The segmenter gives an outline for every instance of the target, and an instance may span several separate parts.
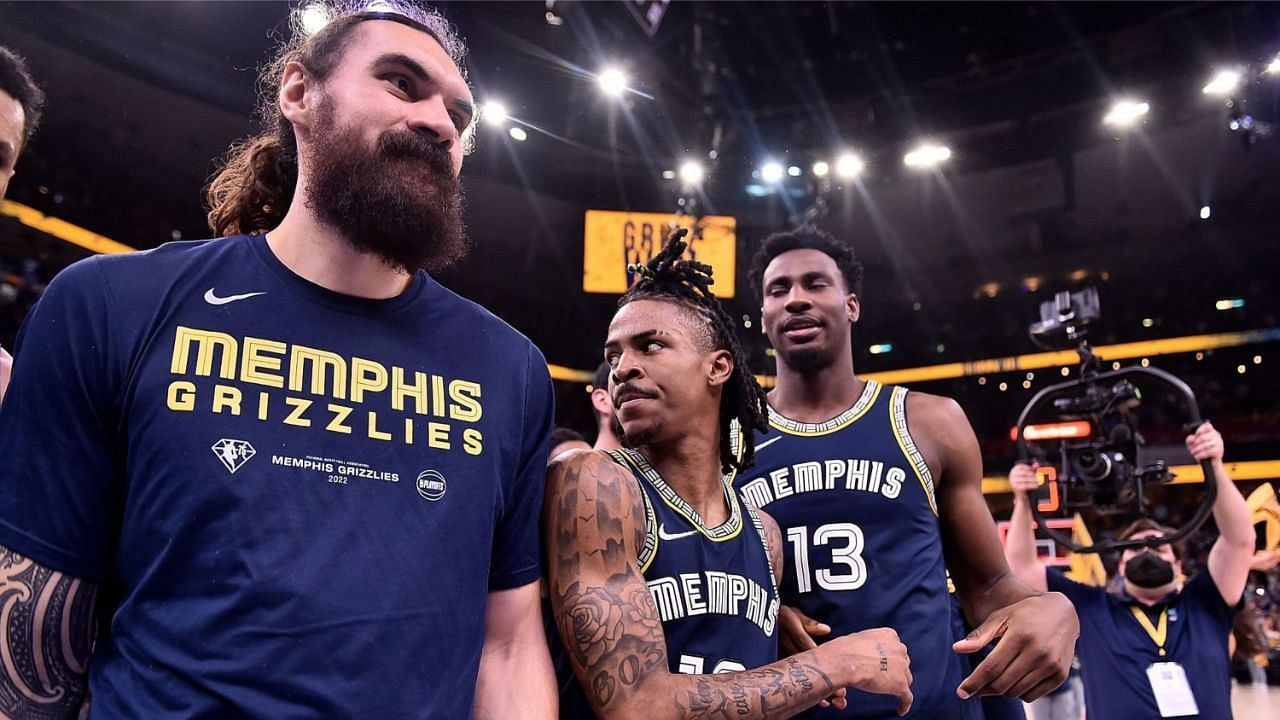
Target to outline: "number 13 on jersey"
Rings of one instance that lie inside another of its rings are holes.
[[[794,561],[792,565],[796,573],[797,593],[812,592],[814,581],[822,589],[833,591],[856,590],[867,581],[867,566],[861,555],[864,547],[864,538],[861,528],[851,523],[832,523],[819,526],[811,532],[807,526],[788,528],[787,538],[794,548]],[[821,568],[812,573],[810,565],[810,547],[814,548],[815,552],[829,552],[832,568]],[[843,566],[843,571],[835,572],[836,566]]]

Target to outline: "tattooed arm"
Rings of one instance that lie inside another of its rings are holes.
[[[746,720],[789,718],[847,686],[898,696],[902,714],[911,706],[910,675],[906,650],[892,630],[879,629],[842,637],[819,647],[751,671],[708,675],[683,675],[670,673],[663,631],[654,602],[637,563],[644,536],[644,517],[639,489],[634,478],[599,452],[576,452],[551,465],[544,509],[550,596],[555,620],[577,677],[600,720],[716,718]]]
[[[0,547],[0,717],[28,720],[51,720],[76,717],[84,698],[87,664],[94,636],[94,612],[96,588],[92,585],[44,567],[13,551]]]

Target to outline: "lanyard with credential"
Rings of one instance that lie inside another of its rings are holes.
[[[1130,608],[1135,618],[1152,640],[1158,646],[1158,653],[1160,657],[1166,656],[1166,645],[1168,625],[1168,614],[1167,607],[1161,609],[1157,625],[1153,626],[1145,611],[1136,605],[1131,605]]]

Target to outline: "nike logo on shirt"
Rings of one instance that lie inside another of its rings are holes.
[[[782,436],[778,436],[757,444],[756,444],[755,448],[756,452],[758,452],[769,445],[782,439]]]
[[[254,292],[220,297],[215,294],[214,288],[209,288],[202,298],[209,304],[216,306],[223,305],[237,301],[265,294],[265,292]]]
[[[669,534],[665,531],[664,525],[660,523],[658,531],[658,537],[662,540],[674,540],[690,536],[696,534],[697,530],[693,530],[679,533]]]

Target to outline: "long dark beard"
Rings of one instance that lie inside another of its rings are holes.
[[[322,111],[316,126],[310,155],[312,174],[306,189],[306,204],[324,222],[339,231],[358,252],[373,254],[391,267],[411,273],[421,268],[435,272],[448,267],[466,255],[468,245],[463,222],[463,194],[448,151],[425,135],[406,130],[384,132],[371,152],[366,141],[356,130],[337,126],[331,111]]]

